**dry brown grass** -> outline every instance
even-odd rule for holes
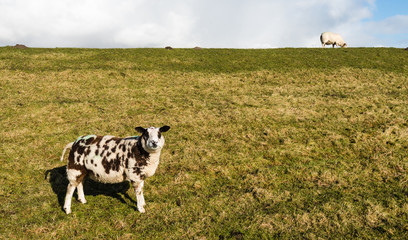
[[[3,220],[0,230],[2,238],[104,238],[132,239],[137,238],[177,239],[184,238],[214,239],[221,238],[306,238],[311,239],[344,238],[407,238],[407,171],[406,150],[408,146],[407,67],[398,65],[407,61],[396,49],[353,49],[334,51],[328,49],[250,50],[135,50],[28,49],[24,52],[7,49],[0,49],[0,118],[1,126],[0,143],[0,215]],[[60,208],[65,187],[63,163],[59,162],[62,147],[80,135],[95,133],[122,136],[135,135],[134,126],[159,126],[165,124],[170,126],[157,175],[147,180],[145,191],[147,214],[140,214],[134,210],[135,203],[113,187],[88,184],[86,188],[88,204],[73,203],[73,215],[66,216]],[[330,59],[341,59],[335,67],[320,64]],[[43,179],[45,170],[52,170],[47,182]],[[124,189],[133,198],[133,191]]]

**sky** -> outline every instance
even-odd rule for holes
[[[198,46],[205,48],[272,48],[295,47],[321,47],[320,34],[327,31],[341,34],[349,47],[389,47],[404,48],[408,47],[408,0],[0,0],[0,46],[12,46],[16,44],[23,44],[30,47],[128,48],[161,48],[167,46],[178,48],[190,48]]]

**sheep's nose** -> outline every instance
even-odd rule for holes
[[[151,144],[155,147],[157,147],[158,142],[153,140],[152,139]]]

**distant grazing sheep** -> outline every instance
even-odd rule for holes
[[[165,49],[170,50],[174,49],[170,46],[166,46]]]
[[[71,148],[68,159],[67,170],[67,177],[69,182],[65,199],[64,209],[67,214],[71,213],[71,201],[74,192],[76,188],[78,192],[78,200],[82,203],[86,203],[82,181],[87,176],[96,181],[107,183],[117,183],[125,181],[130,181],[135,190],[137,201],[137,207],[140,213],[145,212],[144,206],[145,202],[143,194],[144,178],[154,175],[159,163],[160,153],[164,145],[165,140],[161,133],[166,132],[170,129],[169,125],[158,128],[152,127],[146,129],[141,127],[134,128],[142,135],[138,137],[119,138],[112,136],[103,136],[89,135],[80,137],[74,142],[67,144],[62,153],[61,161],[63,160],[66,149]]]
[[[320,38],[322,45],[322,46],[324,49],[325,45],[332,45],[334,49],[335,45],[342,47],[347,47],[347,45],[341,36],[338,34],[330,32],[325,32],[321,34]]]

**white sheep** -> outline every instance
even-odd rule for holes
[[[347,45],[343,39],[340,34],[329,32],[323,32],[320,37],[320,40],[324,49],[325,45],[333,45],[333,47],[334,49],[335,45],[342,47],[347,47]]]
[[[119,138],[112,136],[103,136],[89,135],[80,137],[74,142],[67,144],[62,153],[61,162],[63,159],[66,149],[71,148],[68,159],[67,170],[67,177],[69,181],[64,206],[64,210],[68,215],[71,211],[71,201],[74,192],[76,188],[78,192],[78,200],[82,203],[86,203],[82,181],[87,176],[96,181],[107,183],[117,183],[125,181],[130,181],[135,190],[137,201],[137,207],[140,213],[145,212],[144,206],[145,202],[143,192],[144,179],[153,175],[158,167],[160,154],[165,142],[162,132],[166,132],[171,128],[168,126],[164,126],[160,128],[151,127],[146,129],[141,127],[134,128],[142,135],[138,137]]]

